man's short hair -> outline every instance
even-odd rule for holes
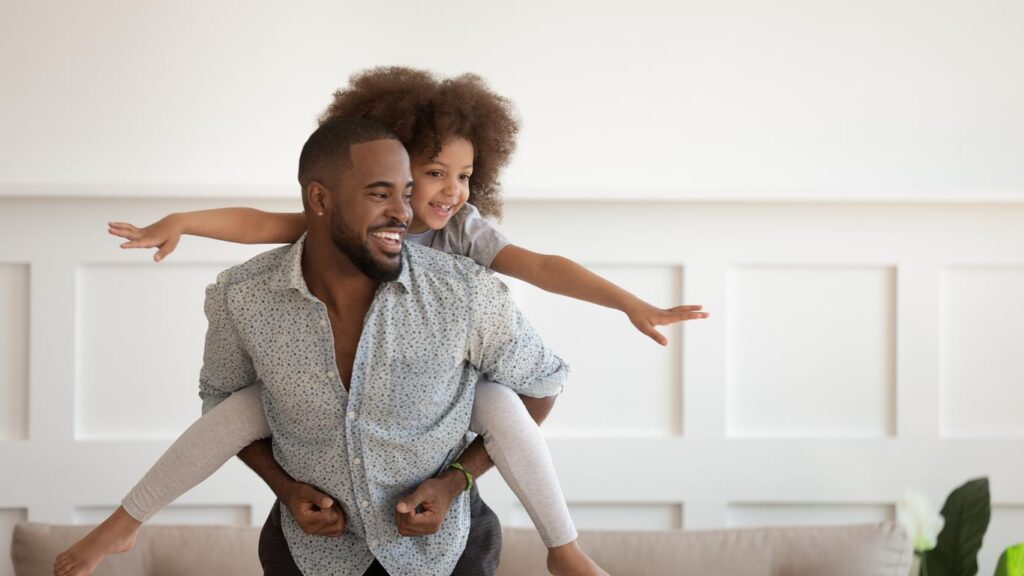
[[[310,136],[304,145],[300,155],[298,177],[304,193],[310,181],[333,181],[339,170],[349,169],[352,165],[350,149],[352,145],[379,140],[400,140],[392,131],[375,122],[362,118],[337,117],[323,123]]]

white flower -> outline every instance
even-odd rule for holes
[[[899,522],[905,529],[912,541],[915,552],[923,552],[935,548],[938,536],[944,525],[944,518],[937,512],[930,499],[923,493],[909,489],[897,506],[897,517]]]

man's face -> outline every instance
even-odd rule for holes
[[[333,200],[330,212],[330,231],[333,242],[364,274],[374,280],[383,282],[395,280],[401,272],[401,253],[406,230],[412,215],[409,203],[412,189],[412,182],[408,153],[398,140],[377,140],[351,146],[350,151],[352,166],[339,177],[336,191],[332,189]]]

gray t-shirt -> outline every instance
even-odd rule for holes
[[[481,216],[475,207],[467,203],[448,222],[443,229],[414,234],[406,233],[405,240],[449,253],[469,257],[480,265],[489,268],[494,258],[510,241],[488,220]]]

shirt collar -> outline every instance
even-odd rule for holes
[[[315,298],[309,291],[302,272],[302,257],[306,236],[305,232],[293,245],[288,248],[281,265],[271,280],[270,287],[277,290],[294,289],[299,291],[308,298]],[[409,249],[407,244],[403,250],[401,256],[403,263],[401,272],[398,278],[390,283],[397,284],[407,293],[411,284]]]

